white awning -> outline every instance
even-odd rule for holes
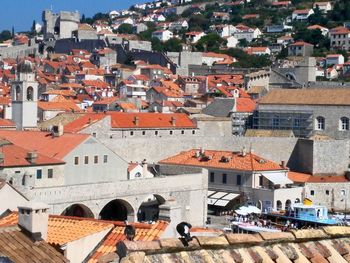
[[[291,184],[293,183],[288,177],[283,174],[279,173],[262,173],[263,176],[274,184],[276,185],[280,185]]]
[[[240,194],[231,193],[218,191],[208,191],[208,197],[207,201],[208,205],[213,205],[217,206],[224,207],[232,200],[240,196]]]

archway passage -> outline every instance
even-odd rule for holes
[[[92,212],[87,206],[80,204],[73,204],[64,210],[61,215],[70,216],[80,217],[89,218],[94,218],[94,216]]]
[[[127,201],[119,199],[117,199],[111,201],[104,206],[99,215],[100,219],[107,220],[123,221],[127,220],[129,221],[133,221],[134,211],[132,207]]]
[[[143,202],[139,208],[137,215],[137,219],[139,222],[152,221],[157,221],[159,217],[159,206],[165,203],[165,199],[159,195],[151,195]]]

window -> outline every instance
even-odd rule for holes
[[[300,119],[294,119],[294,121],[293,125],[295,128],[299,128],[300,127],[300,123],[301,123]]]
[[[38,179],[42,179],[42,170],[40,169],[39,168],[36,172],[36,178]]]
[[[97,137],[97,133],[95,131],[94,133],[93,131],[92,136],[96,138]]]
[[[279,118],[273,118],[273,127],[274,129],[279,128],[280,122]]]
[[[88,164],[89,162],[89,156],[85,156],[84,159],[84,164]]]
[[[222,181],[223,184],[226,184],[227,182],[227,174],[223,174]]]
[[[34,94],[33,86],[32,88],[31,86],[27,88],[27,100],[29,101],[33,101],[33,92]]]
[[[134,134],[134,132],[132,130],[130,133],[130,136],[133,136]]]
[[[173,135],[173,131],[168,132],[171,134],[169,135]]]
[[[324,130],[325,128],[325,118],[321,116],[320,116],[316,118],[315,125],[315,129],[318,130]]]
[[[259,176],[259,186],[263,186],[263,176]]]
[[[155,131],[155,135],[157,136],[159,132],[157,131]]]
[[[147,133],[144,131],[142,131],[142,135],[145,135]]]
[[[107,163],[108,161],[108,155],[104,155],[103,158],[103,163]]]
[[[342,131],[348,131],[349,129],[349,118],[345,117],[342,117],[340,120],[339,126],[339,130]]]
[[[310,195],[314,196],[313,195],[315,194],[314,190],[310,190]]]
[[[185,132],[183,129],[181,132],[182,135],[186,133]]]
[[[193,136],[196,132],[195,130],[192,130],[192,131]]]
[[[212,184],[215,180],[215,176],[214,172],[211,172],[210,175],[210,181]]]
[[[98,156],[96,154],[94,157],[94,163],[97,164],[98,162]]]
[[[346,195],[346,191],[345,190],[341,190],[341,195],[344,196]]]
[[[48,178],[53,178],[53,169],[48,169]]]
[[[329,190],[327,190],[325,191],[326,195],[329,195]]]
[[[74,157],[74,164],[77,165],[79,164],[79,157]]]
[[[237,185],[241,185],[241,175],[237,175],[236,179],[236,183]]]

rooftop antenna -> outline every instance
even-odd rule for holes
[[[53,11],[53,6],[52,3],[50,9],[51,7],[51,11]]]

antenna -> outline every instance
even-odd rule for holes
[[[53,6],[52,3],[50,9],[51,7],[51,11],[53,11]]]

